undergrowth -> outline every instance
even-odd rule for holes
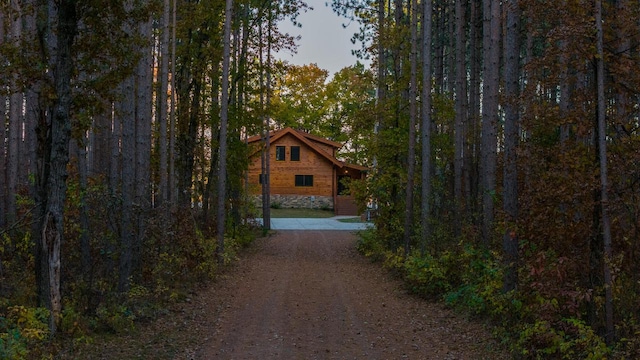
[[[603,337],[592,326],[588,325],[584,309],[592,299],[587,291],[576,291],[572,284],[563,284],[560,280],[567,262],[550,252],[534,253],[524,259],[525,264],[520,267],[520,285],[516,291],[503,292],[503,263],[498,253],[484,250],[468,244],[452,246],[443,251],[413,252],[405,256],[401,249],[392,252],[373,229],[361,232],[357,245],[359,251],[373,261],[377,261],[401,277],[410,291],[417,295],[431,300],[442,301],[450,307],[469,315],[490,321],[496,337],[502,341],[515,357],[522,359],[618,359],[637,358],[638,353],[640,329],[636,320],[630,319],[622,323],[627,324],[628,329],[619,329],[619,333],[630,334],[621,338],[615,346],[607,347]]]
[[[216,257],[217,243],[213,230],[202,230],[192,209],[171,212],[160,209],[156,212],[146,214],[145,236],[127,291],[118,291],[118,277],[119,245],[117,239],[118,223],[111,212],[118,205],[97,206],[97,202],[109,202],[111,198],[102,187],[96,186],[87,192],[85,200],[92,211],[90,218],[90,260],[88,269],[82,258],[80,239],[81,231],[77,215],[79,201],[72,185],[70,192],[65,227],[65,242],[62,248],[63,266],[62,274],[63,310],[58,322],[57,334],[53,338],[49,333],[49,312],[37,306],[33,249],[34,245],[27,228],[0,235],[0,359],[15,359],[50,358],[61,350],[68,351],[77,344],[91,344],[96,336],[134,332],[138,324],[151,321],[169,312],[170,307],[189,298],[200,287],[215,277],[223,266],[231,263],[236,259],[241,248],[247,246],[259,235],[259,231],[248,223],[228,227],[232,230],[226,239],[222,265]]]

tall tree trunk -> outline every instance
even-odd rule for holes
[[[269,174],[267,171],[267,163],[269,156],[270,149],[269,118],[267,115],[265,107],[265,82],[264,78],[265,74],[264,69],[264,58],[262,53],[264,48],[263,37],[263,25],[260,23],[258,30],[259,43],[258,48],[260,67],[260,108],[262,120],[262,132],[264,140],[264,145],[260,158],[261,164],[262,190],[262,228],[265,230],[271,230],[271,215],[269,205],[270,194],[269,179]]]
[[[519,123],[520,113],[519,109],[520,69],[520,19],[521,13],[518,0],[509,0],[506,4],[506,39],[504,49],[505,57],[505,92],[507,96],[505,107],[504,146],[503,190],[503,207],[505,214],[505,232],[503,236],[503,245],[504,257],[507,268],[504,278],[503,288],[505,292],[516,289],[518,281],[517,269],[518,253],[517,221],[518,217],[518,187],[517,164],[517,149],[519,141]]]
[[[12,75],[11,79],[9,105],[8,140],[7,182],[7,220],[8,224],[13,224],[16,220],[17,212],[16,203],[19,177],[20,159],[20,142],[22,141],[21,132],[23,101],[23,92],[19,85],[18,73],[16,70]],[[11,0],[11,22],[10,41],[15,48],[20,48],[22,32],[22,13],[21,2],[17,0]]]
[[[217,177],[219,153],[219,144],[220,106],[220,74],[218,66],[214,66],[211,72],[212,85],[211,94],[211,120],[210,124],[211,128],[211,133],[210,146],[212,150],[211,155],[211,162],[207,182],[204,189],[203,200],[203,225],[208,227],[212,195],[212,191],[217,185]],[[220,62],[216,61],[214,63],[218,64]]]
[[[498,106],[499,66],[500,54],[499,50],[500,34],[500,0],[483,0],[484,7],[483,12],[484,19],[483,34],[483,76],[482,109],[481,149],[482,205],[482,241],[485,246],[489,245],[493,231],[496,184],[497,150]]]
[[[6,154],[5,141],[1,141],[0,144],[0,229],[3,229],[6,225],[6,201],[7,197],[6,188],[6,168],[5,164],[6,158]],[[6,120],[7,110],[6,103],[7,99],[4,94],[0,94],[0,139],[5,139],[6,133]],[[0,47],[5,41],[5,31],[4,31],[6,19],[5,18],[5,12],[0,12]],[[5,80],[1,80],[0,85],[4,87],[6,85]]]
[[[409,113],[408,150],[408,156],[407,161],[408,165],[407,176],[407,183],[405,205],[404,244],[404,255],[408,256],[410,252],[411,240],[413,224],[414,202],[414,190],[416,133],[416,128],[417,106],[416,102],[417,86],[417,62],[418,54],[417,45],[418,41],[417,32],[418,22],[417,17],[418,9],[417,0],[411,0],[411,31],[410,78],[409,99],[410,115]]]
[[[430,235],[430,212],[431,214],[430,200],[432,196],[431,191],[431,129],[432,125],[431,114],[431,61],[432,55],[431,51],[432,33],[432,0],[423,0],[422,39],[422,57],[423,61],[422,70],[422,84],[421,101],[422,105],[421,118],[421,155],[422,159],[421,172],[421,182],[422,188],[421,201],[422,223],[421,233],[422,251],[425,249]]]
[[[92,134],[94,139],[92,149],[93,155],[89,164],[88,165],[91,170],[87,174],[91,176],[102,176],[104,180],[108,180],[110,165],[111,149],[110,138],[111,140],[112,123],[112,119],[108,110],[105,113],[95,116],[93,125]]]
[[[160,73],[160,89],[158,94],[159,100],[159,132],[158,136],[159,170],[159,185],[157,201],[157,206],[163,206],[168,199],[168,188],[169,184],[168,175],[168,154],[167,141],[168,111],[169,101],[168,97],[169,81],[169,58],[170,36],[170,24],[171,4],[170,0],[164,0],[162,23],[162,35],[160,43],[161,52],[160,57],[161,66]]]
[[[607,158],[606,135],[606,105],[604,79],[604,54],[602,16],[602,5],[601,0],[595,0],[596,44],[597,56],[596,54],[597,106],[598,140],[601,190],[600,191],[603,240],[605,300],[605,326],[606,330],[605,339],[608,345],[612,345],[614,340],[613,300],[612,289],[613,284],[610,263],[613,259],[612,254],[612,249],[611,226],[608,211],[609,200],[608,195],[608,173]]]
[[[217,236],[218,244],[217,251],[218,261],[221,265],[224,260],[224,247],[225,225],[226,216],[225,206],[227,198],[226,193],[227,159],[227,132],[228,118],[229,96],[229,81],[230,53],[231,31],[233,0],[226,0],[225,17],[223,40],[224,42],[223,55],[221,100],[220,129],[219,162],[218,180],[217,227]]]
[[[467,171],[465,175],[466,187],[465,186],[467,214],[474,214],[473,221],[477,222],[479,176],[478,172],[479,146],[480,100],[480,90],[481,78],[480,74],[482,66],[481,48],[482,40],[482,18],[481,7],[482,1],[476,0],[472,0],[470,6],[470,55],[469,53],[470,63],[469,96],[468,138],[466,146],[465,167]]]
[[[130,278],[132,274],[134,257],[135,227],[134,216],[135,182],[135,153],[136,149],[135,128],[135,77],[131,75],[121,83],[121,89],[122,99],[117,105],[117,112],[121,119],[122,129],[121,152],[121,172],[122,176],[121,185],[120,241],[120,250],[118,291],[123,292],[128,291],[130,284]]]
[[[467,108],[467,76],[465,56],[466,43],[465,28],[465,0],[456,0],[455,9],[455,35],[456,39],[455,50],[455,66],[456,71],[455,78],[455,108],[454,145],[455,149],[454,166],[454,207],[455,217],[454,230],[456,236],[460,235],[460,230],[462,226],[463,211],[468,210],[464,208],[463,177],[464,172],[465,142],[466,132],[464,127],[468,117]]]
[[[73,152],[77,159],[78,172],[80,192],[79,207],[80,237],[81,266],[83,278],[85,282],[85,286],[89,286],[91,275],[92,265],[89,230],[89,217],[86,199],[86,193],[88,185],[88,165],[86,146],[87,138],[84,133],[81,138],[72,141]]]
[[[120,119],[122,128],[121,147],[121,201],[120,224],[119,275],[117,287],[119,292],[127,292],[130,286],[133,271],[134,253],[134,247],[136,235],[134,216],[136,161],[136,95],[136,78],[134,73],[126,77],[120,85],[120,92],[121,98],[116,105],[116,113]],[[134,34],[133,25],[128,20],[124,27],[124,32],[130,36]]]
[[[111,130],[110,135],[110,151],[109,174],[109,186],[112,197],[118,195],[121,179],[121,148],[122,126],[122,120],[120,116],[109,116]],[[110,110],[115,110],[115,104],[110,105]]]
[[[175,79],[176,75],[176,52],[177,4],[177,0],[173,0],[171,28],[172,35],[171,38],[171,64],[170,68],[171,76],[170,85],[171,85],[170,108],[169,144],[169,168],[168,189],[169,187],[168,197],[169,201],[173,203],[177,200],[177,178],[175,168],[176,135],[176,106],[177,96]]]
[[[377,77],[377,99],[379,108],[377,112],[377,126],[378,128],[384,124],[384,113],[383,109],[385,105],[386,99],[386,52],[384,44],[386,35],[385,16],[385,0],[378,0],[378,43],[377,47],[378,54]]]
[[[136,221],[136,233],[133,246],[133,269],[138,268],[139,264],[142,246],[145,237],[146,227],[146,213],[151,205],[151,145],[153,96],[152,92],[153,78],[152,35],[152,26],[151,19],[140,23],[139,32],[145,42],[141,49],[142,54],[136,70],[136,120],[135,183],[135,203],[137,208],[134,217]]]
[[[69,160],[69,144],[71,128],[70,110],[72,101],[71,92],[71,80],[73,71],[72,47],[77,28],[76,1],[72,0],[60,0],[57,7],[57,31],[55,53],[55,71],[52,72],[56,95],[49,111],[51,117],[48,141],[39,147],[45,147],[44,160],[45,168],[43,180],[39,182],[40,187],[39,192],[44,195],[42,208],[41,237],[36,250],[36,261],[41,264],[37,267],[38,289],[38,296],[40,304],[46,307],[50,312],[49,328],[51,333],[55,334],[61,314],[62,299],[60,291],[61,259],[61,245],[63,241],[64,227],[64,209],[66,194],[67,165]]]

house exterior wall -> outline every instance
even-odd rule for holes
[[[292,195],[282,195],[276,194],[271,196],[271,206],[277,208],[292,208],[315,209],[330,210],[334,209],[334,198],[327,196]],[[262,203],[262,195],[254,195],[253,197],[256,207],[261,207]]]
[[[270,144],[270,184],[271,195],[288,195],[326,197],[331,197],[331,207],[333,207],[334,183],[334,177],[333,164],[300,141],[293,135],[288,134]],[[261,186],[259,182],[259,178],[261,171],[261,163],[260,152],[251,158],[249,169],[249,187],[252,194],[257,195],[261,194]],[[313,175],[313,186],[295,186],[295,175]],[[276,146],[285,146],[285,161],[276,161]],[[300,161],[291,161],[291,146],[300,146]]]

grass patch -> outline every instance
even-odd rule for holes
[[[367,221],[362,221],[360,217],[351,217],[353,218],[348,218],[338,219],[338,221],[345,223],[367,223]]]
[[[277,209],[270,209],[271,218],[329,218],[334,216],[334,212],[329,210],[311,209],[302,209],[282,208]]]

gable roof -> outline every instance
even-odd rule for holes
[[[270,142],[274,142],[288,134],[293,136],[317,153],[335,165],[340,168],[347,166],[346,167],[363,171],[369,169],[363,166],[351,164],[348,164],[335,158],[333,155],[328,153],[316,145],[315,142],[322,143],[337,149],[341,148],[343,144],[332,141],[328,139],[317,136],[304,132],[296,130],[290,127],[288,127],[283,129],[270,132]],[[252,143],[263,140],[261,134],[247,138],[247,143]]]

